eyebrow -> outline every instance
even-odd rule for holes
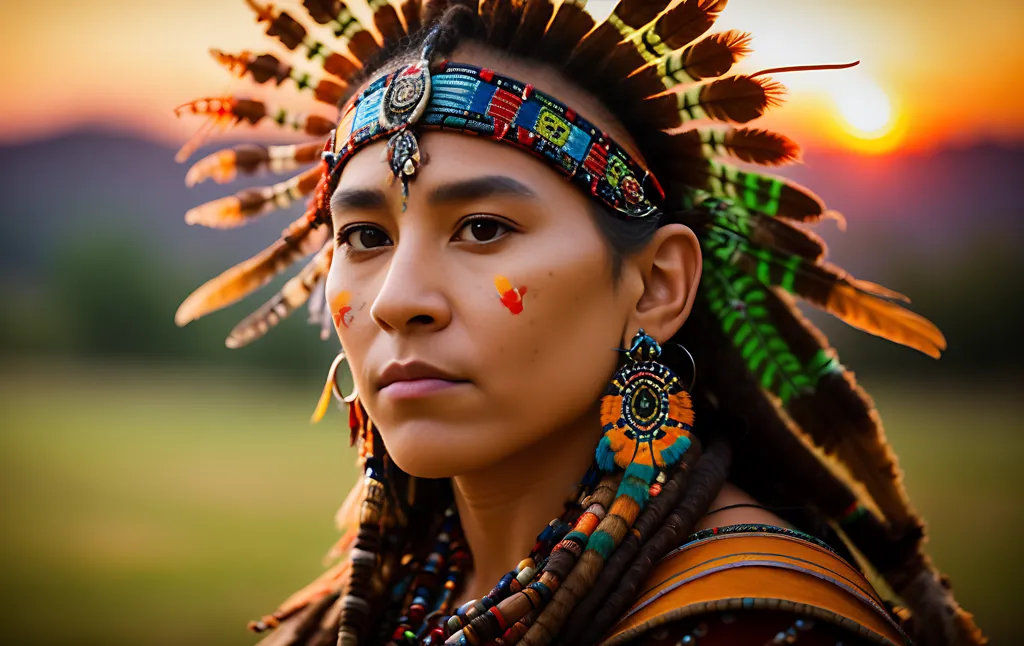
[[[374,189],[362,189],[356,188],[336,192],[330,200],[331,212],[337,212],[349,209],[374,210],[386,209],[387,201],[385,194],[381,191]]]
[[[474,200],[494,196],[509,196],[529,198],[537,198],[536,193],[527,186],[509,176],[491,175],[447,183],[434,188],[427,199],[432,204]],[[348,209],[373,210],[382,210],[387,208],[387,198],[384,192],[377,189],[367,189],[355,188],[336,192],[331,199],[331,211],[342,211]]]
[[[429,197],[429,202],[433,204],[458,201],[466,201],[494,196],[506,196],[535,198],[536,194],[527,186],[508,176],[494,175],[463,180],[441,185],[435,188]]]

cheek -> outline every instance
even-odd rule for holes
[[[533,248],[528,258],[512,259],[495,268],[503,273],[493,275],[494,287],[482,302],[467,308],[467,327],[476,340],[483,385],[491,403],[489,415],[512,426],[508,431],[516,445],[527,445],[555,428],[568,424],[595,406],[619,358],[612,348],[618,347],[625,319],[625,310],[614,294],[603,247],[599,239],[590,244],[579,244],[574,250]]]
[[[339,265],[336,261],[328,273],[325,293],[328,307],[335,329],[354,376],[360,374],[358,368],[363,364],[361,350],[367,346],[365,340],[367,332],[366,328],[370,323],[368,298],[372,295],[367,292],[365,281],[360,281],[346,271],[338,269]]]

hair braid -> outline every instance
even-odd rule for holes
[[[705,513],[727,478],[732,458],[732,449],[728,440],[717,437],[711,440],[710,445],[702,457],[696,461],[686,491],[677,507],[671,512],[658,530],[641,548],[631,567],[605,601],[602,612],[594,618],[578,643],[586,644],[595,643],[635,600],[640,587],[657,561],[680,544],[692,531],[697,522]]]
[[[674,509],[680,497],[685,494],[692,468],[701,455],[701,441],[694,436],[692,446],[683,456],[680,466],[662,488],[661,492],[644,511],[634,525],[633,529],[609,558],[596,581],[572,612],[560,638],[567,644],[572,644],[597,613],[598,607],[603,604],[609,592],[618,582],[624,571],[631,563],[643,544],[657,528],[661,527],[669,513]]]

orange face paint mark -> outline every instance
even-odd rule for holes
[[[342,290],[331,301],[330,306],[335,327],[339,328],[343,325],[347,328],[351,323],[353,316],[352,309],[349,305],[351,298],[351,293],[346,290]]]
[[[512,314],[520,314],[523,310],[523,298],[527,291],[527,286],[521,286],[517,288],[512,287],[511,283],[505,276],[495,276],[494,283],[502,303]]]

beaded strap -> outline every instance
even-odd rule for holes
[[[450,130],[485,136],[522,148],[548,161],[571,181],[626,219],[647,217],[656,212],[655,202],[664,200],[664,191],[654,176],[597,127],[570,108],[531,85],[467,64],[442,61],[430,76],[429,88],[430,96],[424,112],[416,120],[415,125],[431,129]],[[383,104],[395,101],[392,86],[403,77],[402,70],[377,79],[347,105],[325,158],[333,180],[337,177],[346,160],[364,145],[391,135],[409,125],[381,118]]]

